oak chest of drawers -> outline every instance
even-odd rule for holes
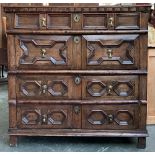
[[[4,10],[8,14],[7,21],[7,33],[8,51],[9,73],[9,124],[10,146],[17,145],[17,136],[95,136],[134,137],[138,137],[138,147],[143,148],[145,147],[147,133],[146,126],[147,98],[146,94],[147,76],[147,25],[149,16],[150,6],[137,6],[111,6],[77,7],[73,6],[27,7],[5,7]]]

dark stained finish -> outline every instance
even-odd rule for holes
[[[138,137],[137,148],[145,148],[146,142],[146,138],[148,135],[146,128],[147,98],[146,94],[147,82],[147,26],[150,9],[150,5],[143,6],[139,5],[127,6],[112,6],[82,5],[51,5],[48,7],[37,6],[25,7],[15,7],[17,6],[4,7],[4,10],[7,14],[7,32],[9,76],[9,124],[10,146],[16,146],[17,142],[18,136],[92,136],[134,137]]]

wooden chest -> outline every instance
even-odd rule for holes
[[[9,124],[10,146],[17,145],[17,136],[103,136],[126,137],[138,137],[138,147],[143,148],[145,147],[147,133],[146,126],[147,98],[146,94],[147,82],[147,30],[150,7],[150,5],[144,6],[90,6],[86,7],[79,6],[29,7],[5,7],[4,9],[7,14],[7,35],[8,51],[9,73]]]

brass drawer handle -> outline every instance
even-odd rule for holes
[[[48,87],[46,86],[48,85],[43,85],[42,88],[42,93],[45,94]]]
[[[108,23],[109,26],[112,27],[114,26],[114,18],[112,17],[110,17]]]
[[[110,114],[109,113],[108,118],[109,123],[112,123],[114,118],[112,114]]]
[[[74,41],[77,45],[80,41],[80,37],[76,36],[75,38],[74,36]]]
[[[44,115],[42,117],[42,122],[45,123],[47,122],[47,117],[48,116]]]
[[[78,106],[74,106],[74,112],[77,114],[81,113],[80,112],[80,107]]]
[[[112,85],[108,85],[107,88],[107,94],[109,95],[113,94],[112,93],[113,86]]]
[[[111,59],[112,58],[113,50],[111,49],[107,49],[107,54],[109,59]]]
[[[41,49],[40,54],[41,52],[41,57],[44,58],[45,58],[46,50],[47,49]]]
[[[74,16],[74,20],[75,22],[79,22],[80,20],[80,15],[76,14]]]
[[[47,18],[43,17],[40,19],[40,23],[41,27],[46,27],[46,19]]]
[[[81,83],[81,79],[78,75],[77,77],[75,77],[74,81],[76,85],[79,85]]]

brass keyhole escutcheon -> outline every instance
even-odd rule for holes
[[[44,57],[45,59],[46,49],[41,49],[41,56],[43,59]]]
[[[107,54],[109,59],[111,59],[112,58],[113,50],[111,49],[107,49]]]
[[[75,107],[74,105],[74,112],[77,114],[81,113],[80,112],[80,106],[76,105]]]
[[[75,38],[74,36],[74,41],[77,45],[80,41],[80,37],[76,36]]]
[[[46,27],[46,19],[47,18],[43,17],[40,19],[40,23],[41,27]]]
[[[75,22],[79,22],[80,20],[80,15],[76,14],[75,16],[74,14],[74,20]]]
[[[108,25],[111,27],[115,26],[114,25],[114,19],[115,18],[111,17],[109,19]]]
[[[77,78],[76,76],[74,80],[76,85],[79,85],[81,83],[81,79],[78,75]]]
[[[108,85],[107,88],[107,94],[110,95],[112,94],[113,86],[112,85]]]

